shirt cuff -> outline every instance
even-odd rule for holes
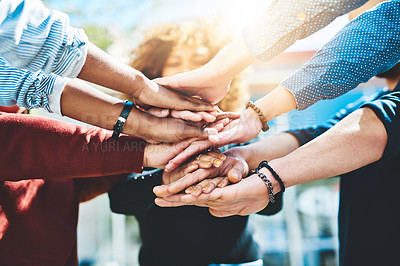
[[[294,95],[296,102],[297,106],[296,110],[301,110],[305,109],[318,101],[326,98],[322,90],[320,89],[318,77],[307,71],[303,68],[301,68],[292,75],[283,81],[280,85],[284,87]]]
[[[62,116],[61,105],[61,97],[63,90],[67,83],[69,79],[60,77],[57,77],[52,91],[48,96],[48,111],[54,113],[58,114]]]

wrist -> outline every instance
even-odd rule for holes
[[[241,119],[243,119],[248,122],[247,123],[248,126],[251,131],[257,132],[257,134],[262,130],[263,126],[263,125],[259,116],[256,111],[251,108],[247,108],[244,112]]]

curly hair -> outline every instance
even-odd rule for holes
[[[177,48],[181,45],[187,45],[195,49],[202,49],[207,55],[209,61],[226,45],[232,40],[232,36],[231,32],[225,25],[218,23],[216,19],[201,19],[197,20],[170,23],[154,27],[146,31],[143,39],[140,45],[131,51],[130,58],[130,66],[140,71],[150,79],[161,77],[165,64],[173,49]],[[228,93],[218,105],[222,111],[238,111],[244,106],[249,97],[247,84],[243,80],[243,75],[238,75],[232,82]]]

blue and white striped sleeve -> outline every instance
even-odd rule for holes
[[[64,78],[54,74],[46,75],[41,71],[31,72],[27,70],[18,69],[7,64],[7,62],[2,58],[0,58],[0,105],[9,106],[17,105],[27,109],[40,108],[45,108],[47,111],[61,114],[60,100],[62,91],[68,80],[67,78]]]
[[[46,74],[52,73],[60,76],[74,78],[79,74],[84,64],[87,53],[87,46],[88,40],[83,30],[74,28],[69,25],[69,19],[66,14],[56,11],[51,11],[43,6],[42,2],[38,0],[0,0],[0,56],[6,59],[8,63],[20,69],[27,69],[33,72],[41,70]]]

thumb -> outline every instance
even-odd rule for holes
[[[154,107],[151,108],[146,111],[146,112],[150,114],[159,118],[163,118],[168,116],[170,112],[170,111],[171,110],[167,109],[160,108]]]
[[[214,144],[218,144],[218,146],[221,146],[229,144],[235,142],[237,139],[237,134],[238,128],[237,126],[235,127],[230,129],[226,131],[223,131],[215,135],[210,135],[209,137],[209,141]]]
[[[171,77],[165,77],[153,79],[153,81],[160,85],[164,86],[165,87],[173,89],[178,89],[179,91],[180,87],[179,84],[176,79],[177,78]]]
[[[237,183],[242,180],[246,173],[246,170],[244,164],[239,161],[237,161],[233,167],[233,168],[230,169],[227,175],[230,182],[233,183]]]

